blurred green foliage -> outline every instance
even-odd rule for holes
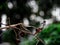
[[[3,42],[8,42],[12,44],[15,44],[16,39],[15,41],[16,37],[15,34],[13,30],[14,29],[9,29],[1,34],[3,35],[2,38]]]
[[[39,37],[42,38],[47,45],[59,45],[60,43],[60,24],[51,24],[51,25],[47,27],[49,28],[45,28],[40,34],[39,32]]]

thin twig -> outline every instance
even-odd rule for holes
[[[10,25],[10,27],[8,26],[4,27],[0,27],[0,31],[1,29],[5,29],[8,28],[17,26],[21,24],[22,23],[20,23],[16,24]]]
[[[19,25],[22,25],[22,23],[18,23],[16,24],[10,25],[10,27],[9,26],[1,27],[0,28],[1,29],[7,29],[5,28],[15,27]],[[33,26],[32,26],[33,28],[35,27]],[[28,27],[30,27],[29,25]],[[5,25],[5,24],[4,23],[4,25]],[[27,27],[27,26],[26,25],[26,27]]]

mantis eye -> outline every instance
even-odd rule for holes
[[[46,21],[43,21],[43,23],[46,23]]]

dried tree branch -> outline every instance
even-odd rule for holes
[[[0,31],[1,29],[6,29],[6,28],[15,27],[19,25],[22,25],[23,23],[12,24],[12,25],[9,25],[4,27],[0,27]],[[35,29],[37,28],[33,26],[28,26],[28,27],[33,27]],[[24,28],[24,30],[27,30],[25,27],[23,27]],[[6,24],[2,24],[2,25],[6,25]],[[26,26],[27,27],[27,26]]]
[[[25,27],[22,23],[18,23],[18,24],[15,24],[4,27],[0,27],[0,31],[2,29],[10,28],[14,28],[17,29],[22,32],[27,33],[32,35],[36,37],[35,38],[42,42],[44,44],[45,44],[42,39],[41,39],[37,36],[36,36],[33,34],[31,33],[33,32],[31,32],[27,29]],[[16,28],[18,27],[15,27],[19,25],[20,27],[21,28]],[[14,33],[16,34],[16,32]],[[16,36],[17,36],[18,35],[16,35]]]
[[[9,26],[1,27],[0,26],[0,30],[3,29],[10,28],[11,27],[15,27],[22,24],[23,23],[17,23],[19,24],[14,24]]]

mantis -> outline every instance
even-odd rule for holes
[[[37,44],[39,41],[43,43],[44,44],[45,44],[42,39],[41,39],[36,35],[42,31],[46,22],[47,21],[43,21],[42,25],[43,23],[43,27],[42,28],[38,27],[40,28],[37,28],[33,26],[28,26],[29,28],[32,27],[36,29],[35,33],[33,35],[32,32],[27,29],[26,26],[23,25],[23,23],[19,23],[11,25],[10,22],[10,18],[8,18],[9,20],[9,25],[5,27],[0,27],[0,31],[2,29],[12,29],[10,28],[15,29],[17,30],[14,30],[16,37],[16,39],[17,45],[20,41],[19,36],[22,35],[20,36],[25,36],[23,35],[24,33],[29,34],[35,36],[38,41],[36,44],[37,45]],[[5,24],[0,23],[0,24],[5,25]],[[18,30],[18,33],[15,31]],[[18,25],[19,27],[20,28],[17,27]],[[2,35],[1,33],[0,36]]]

